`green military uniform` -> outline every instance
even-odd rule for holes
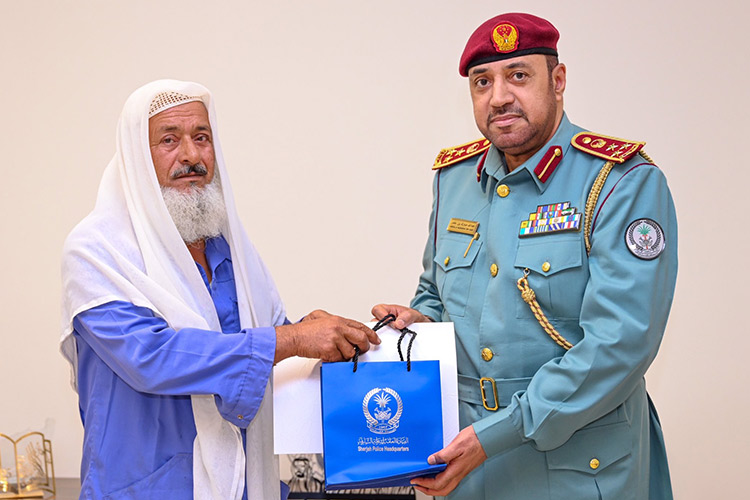
[[[525,163],[508,174],[502,153],[484,141],[441,152],[434,184],[434,201],[419,287],[411,306],[434,320],[455,322],[459,376],[460,426],[472,425],[489,459],[465,478],[449,498],[461,499],[576,499],[668,499],[672,497],[667,461],[659,421],[645,389],[644,374],[657,353],[671,305],[677,269],[677,223],[672,199],[663,172],[637,152],[641,145],[583,132],[564,116],[552,139]],[[574,347],[567,350],[547,332],[522,297],[518,280],[524,276],[550,326]],[[591,208],[591,250],[587,253],[584,210],[598,174],[609,158],[615,163]]]

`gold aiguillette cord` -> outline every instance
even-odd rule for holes
[[[574,346],[564,338],[551,324],[542,310],[535,297],[535,292],[530,287],[527,279],[530,272],[527,267],[524,271],[524,276],[517,281],[517,286],[521,293],[523,299],[529,306],[537,320],[548,335],[560,346],[567,350],[571,349]]]

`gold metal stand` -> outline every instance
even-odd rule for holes
[[[0,499],[44,498],[47,493],[55,496],[56,490],[51,442],[40,432],[30,432],[14,440],[7,435],[0,433]],[[23,453],[19,453],[19,447],[23,444],[27,444]],[[12,454],[7,452],[3,455],[3,450],[9,450],[12,449]],[[7,456],[11,456],[12,460],[8,460]]]

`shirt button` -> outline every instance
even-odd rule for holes
[[[493,263],[490,267],[490,271],[491,275],[493,278],[497,276],[499,269],[497,265],[498,264]]]
[[[589,465],[591,469],[596,470],[600,465],[600,461],[596,458],[592,458],[590,461]]]
[[[240,420],[243,420],[244,416],[243,418],[243,415],[239,415],[236,417]]]
[[[446,266],[448,265],[450,261],[450,257],[448,257],[450,256],[446,257],[444,261],[444,265]]]
[[[491,349],[486,347],[482,349],[481,353],[482,357],[485,361],[489,361],[494,357],[494,353]]]
[[[507,196],[510,192],[510,190],[508,186],[504,184],[502,184],[498,186],[496,191],[499,196],[503,198]]]
[[[547,272],[550,270],[551,266],[549,262],[545,262],[542,264],[542,268],[543,272]]]

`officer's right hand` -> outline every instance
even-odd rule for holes
[[[372,308],[371,312],[376,319],[380,320],[384,317],[391,314],[397,318],[394,321],[391,325],[393,328],[400,329],[404,328],[413,323],[422,322],[429,322],[433,320],[416,310],[408,307],[394,304],[378,304]]]
[[[276,350],[274,364],[291,356],[296,356],[319,359],[326,361],[341,361],[351,359],[355,353],[355,345],[362,353],[368,351],[371,344],[380,344],[380,339],[374,331],[357,321],[329,314],[324,311],[314,311],[299,323],[284,325],[276,327]]]

